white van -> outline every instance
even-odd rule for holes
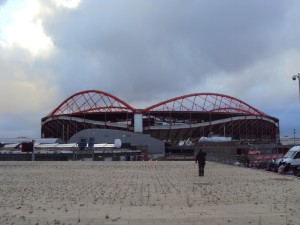
[[[282,158],[278,159],[278,161],[276,162],[278,162],[282,161],[287,163],[291,163],[291,165],[300,165],[300,146],[295,146],[291,148]]]

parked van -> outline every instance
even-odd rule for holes
[[[300,146],[295,146],[293,147],[281,158],[277,160],[278,164],[281,160],[283,162],[290,163],[295,166],[296,165],[300,165]]]

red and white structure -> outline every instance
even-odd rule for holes
[[[197,93],[176,97],[153,105],[143,109],[137,109],[115,96],[105,92],[97,90],[86,90],[74,94],[66,99],[51,112],[46,117],[42,118],[41,136],[44,138],[61,138],[65,141],[69,140],[73,135],[82,130],[92,128],[121,130],[148,134],[152,137],[172,143],[177,143],[181,140],[197,140],[201,137],[219,136],[230,137],[235,141],[251,143],[274,143],[278,142],[279,134],[279,120],[263,112],[236,98],[226,95],[214,93]]]

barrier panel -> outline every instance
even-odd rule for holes
[[[252,161],[270,161],[274,159],[282,158],[285,155],[283,154],[263,154],[259,155],[248,155],[248,156],[251,162]]]

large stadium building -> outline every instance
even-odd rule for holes
[[[229,139],[233,142],[251,144],[263,143],[267,144],[279,142],[279,121],[278,119],[263,112],[236,98],[227,95],[212,93],[197,93],[181,96],[166,100],[143,109],[137,109],[117,97],[105,92],[97,90],[86,90],[74,94],[66,99],[51,112],[46,117],[42,118],[41,138],[60,138],[66,142],[81,142],[83,138],[88,142],[96,142],[111,141],[116,138],[121,139],[131,137],[130,143],[136,142],[138,146],[141,135],[151,138],[148,145],[153,140],[160,141],[170,146],[177,146],[183,143],[193,143],[197,141],[201,138],[220,138]],[[160,150],[156,151],[157,146],[149,151],[156,154],[162,153],[165,150]],[[97,135],[93,132],[86,132],[87,129],[97,130]],[[110,130],[114,130],[114,132],[105,133]],[[88,133],[96,135],[85,136]]]

